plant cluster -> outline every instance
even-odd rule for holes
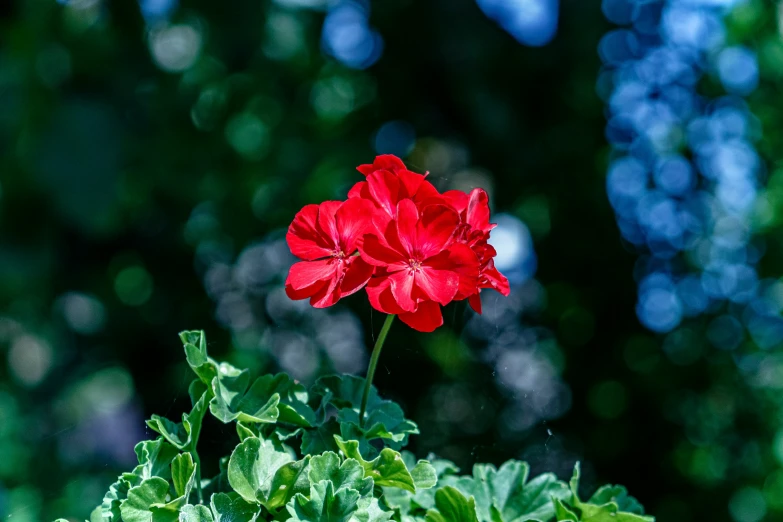
[[[203,331],[187,331],[180,334],[188,363],[196,376],[188,388],[193,408],[177,422],[155,415],[147,423],[160,437],[137,444],[138,467],[118,477],[90,518],[90,522],[245,522],[261,520],[278,520],[294,522],[416,522],[459,522],[590,521],[651,522],[639,503],[621,486],[602,486],[586,502],[579,499],[579,463],[568,485],[549,472],[530,479],[528,464],[512,459],[498,468],[487,464],[475,464],[472,475],[461,475],[454,464],[430,454],[427,460],[417,460],[410,452],[401,451],[410,436],[419,432],[415,423],[405,418],[400,405],[381,398],[372,388],[364,416],[358,415],[365,379],[344,375],[324,376],[309,390],[284,374],[261,376],[252,381],[248,371],[209,358]],[[231,455],[221,459],[219,475],[204,479],[197,447],[207,411],[220,422],[235,425],[239,441]]]

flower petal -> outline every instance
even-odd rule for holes
[[[372,227],[372,217],[375,212],[374,206],[371,202],[357,198],[347,200],[342,204],[336,212],[335,218],[336,228],[339,239],[339,246],[346,255],[350,255],[356,250],[358,242],[364,234],[371,231]]]
[[[315,308],[325,308],[336,304],[340,298],[340,290],[338,282],[339,278],[334,278],[329,280],[329,284],[318,290],[310,299],[310,304]]]
[[[445,205],[430,205],[424,208],[417,229],[417,242],[416,247],[423,257],[425,259],[436,255],[446,248],[451,240],[459,224],[459,216],[453,209]]]
[[[331,255],[330,245],[318,230],[316,224],[318,213],[318,205],[312,204],[306,206],[297,213],[286,234],[286,240],[291,251],[298,258],[310,261]]]
[[[372,278],[366,288],[369,301],[372,307],[377,310],[384,313],[398,315],[406,312],[396,303],[391,291],[391,282],[387,276],[382,278]]]
[[[400,307],[405,311],[411,312],[416,310],[417,303],[413,298],[413,294],[415,278],[408,270],[401,270],[389,275],[389,279],[391,283],[391,290],[395,300]]]
[[[405,252],[409,258],[414,256],[418,249],[417,224],[419,220],[419,213],[413,201],[409,199],[402,199],[397,206],[397,214],[396,225],[397,237]]]
[[[406,259],[403,254],[394,250],[384,241],[374,234],[365,234],[362,242],[359,247],[361,257],[368,263],[375,266],[390,266],[402,262]]]
[[[490,217],[490,211],[487,192],[480,188],[475,188],[470,192],[466,213],[466,223],[476,230],[487,231],[491,229],[489,221]]]
[[[286,284],[291,286],[293,290],[301,290],[314,284],[319,281],[326,281],[338,277],[341,263],[335,262],[331,259],[311,261],[303,261],[295,263],[290,269],[287,277]]]
[[[373,172],[367,176],[367,180],[369,192],[374,202],[382,209],[391,216],[395,216],[396,209],[399,198],[400,187],[400,183],[397,177],[389,171],[383,170]]]
[[[444,305],[448,304],[456,295],[459,287],[460,278],[456,272],[449,270],[444,270],[423,266],[420,270],[416,271],[414,279],[417,287],[430,299]],[[394,292],[394,281],[393,279],[392,289]],[[403,308],[405,308],[404,304],[400,303]]]
[[[395,172],[399,170],[403,170],[406,168],[403,162],[397,157],[388,153],[387,155],[381,155],[377,156],[372,164],[364,164],[357,167],[357,170],[366,176],[377,170],[388,170],[392,172]]]
[[[325,201],[320,204],[318,209],[317,228],[328,242],[329,246],[334,249],[338,247],[339,241],[339,235],[336,220],[336,212],[344,202],[337,201]]]
[[[480,293],[477,293],[470,296],[468,300],[470,306],[476,313],[481,314],[482,312],[482,305],[480,297]]]
[[[340,287],[340,296],[345,297],[353,294],[365,286],[373,274],[374,268],[359,257],[353,257],[348,259],[348,267],[346,271]]]
[[[325,280],[321,281],[317,281],[311,285],[298,290],[296,290],[289,284],[285,284],[285,291],[287,296],[292,300],[300,300],[310,298],[318,292],[325,286],[329,286],[329,280]]]
[[[432,301],[422,301],[415,312],[411,312],[399,314],[399,318],[406,324],[417,331],[424,332],[431,332],[443,324],[443,319],[440,307],[438,304]]]

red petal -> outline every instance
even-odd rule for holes
[[[474,311],[479,314],[483,313],[482,312],[482,306],[480,296],[480,292],[470,296],[468,299],[469,304]]]
[[[391,283],[391,291],[397,304],[405,311],[411,312],[416,310],[417,303],[412,297],[415,279],[418,279],[406,270],[401,270],[390,275],[389,279]]]
[[[358,291],[365,286],[373,274],[374,270],[373,266],[368,264],[359,257],[351,257],[348,262],[349,264],[340,287],[341,297],[345,297]]]
[[[480,272],[480,265],[479,260],[475,252],[468,246],[460,243],[456,243],[451,245],[447,251],[448,252],[447,265],[455,272],[459,275],[459,288],[455,300],[461,300],[477,292],[478,288]]]
[[[419,224],[417,238],[417,249],[425,259],[436,255],[442,251],[449,243],[459,223],[459,217],[453,209],[444,205],[429,205],[423,210]]]
[[[310,304],[315,308],[325,308],[333,305],[339,301],[340,297],[340,289],[338,283],[338,278],[329,279],[329,284],[318,290],[310,299]]]
[[[340,263],[334,262],[330,259],[324,260],[297,262],[290,268],[286,282],[286,285],[290,285],[292,289],[298,291],[310,286],[319,281],[326,281],[334,278],[338,276],[338,271],[341,270]]]
[[[360,253],[362,258],[368,263],[375,266],[388,266],[405,261],[405,256],[391,248],[377,236],[373,234],[366,234],[359,248]]]
[[[397,206],[397,212],[396,229],[399,240],[406,253],[410,258],[418,250],[417,225],[419,218],[418,210],[412,200],[408,199],[402,199]]]
[[[425,182],[425,178],[423,175],[412,172],[408,170],[400,170],[397,174],[405,193],[404,197],[412,198],[416,194],[423,182]]]
[[[396,302],[391,292],[391,285],[390,280],[386,277],[381,278],[375,278],[371,279],[366,288],[370,304],[375,309],[384,313],[397,315],[405,312]]]
[[[469,196],[469,200],[466,213],[466,222],[474,229],[488,231],[490,226],[489,222],[490,216],[490,211],[487,194],[483,189],[477,188],[472,190]]]
[[[395,215],[396,208],[399,197],[399,190],[400,184],[398,178],[389,171],[383,170],[372,172],[367,178],[369,192],[374,202],[381,208],[391,216]]]
[[[489,287],[493,288],[506,297],[510,294],[510,286],[507,278],[500,273],[494,266],[494,262],[491,260],[485,269],[481,273],[482,279],[487,279],[488,285],[481,285],[484,287]]]
[[[342,203],[335,215],[336,228],[339,239],[339,244],[344,254],[349,255],[355,251],[359,239],[372,228],[372,216],[375,211],[372,203],[363,199],[355,198]]]
[[[328,286],[329,282],[327,281],[316,281],[314,284],[296,291],[290,284],[285,284],[285,290],[288,297],[293,300],[300,300],[312,297],[315,294],[325,286]]]
[[[426,332],[431,332],[443,324],[443,317],[439,305],[431,301],[424,301],[418,304],[417,310],[413,312],[399,314],[399,318],[406,324],[417,331]]]
[[[329,240],[329,245],[333,248],[337,248],[339,244],[339,235],[335,219],[337,211],[343,203],[339,201],[325,201],[320,204],[318,209],[317,228],[321,233],[325,240]]]
[[[442,270],[425,266],[415,273],[415,280],[416,286],[422,290],[427,297],[441,304],[446,305],[455,297],[459,286],[459,275],[455,272],[448,270]],[[399,304],[405,308],[402,303]],[[393,291],[395,286],[392,286]]]
[[[460,213],[466,209],[468,205],[469,197],[467,194],[462,191],[458,190],[451,190],[446,192],[442,195],[444,200],[450,205],[458,212]]]
[[[317,229],[316,223],[318,214],[318,205],[311,204],[306,206],[297,213],[287,232],[286,240],[292,253],[301,259],[308,260],[313,260],[325,257],[331,255],[330,245]]]
[[[348,194],[348,198],[359,198],[370,199],[366,181],[360,181],[353,185],[353,187],[349,190]]]
[[[387,154],[385,155],[380,155],[375,158],[373,165],[376,169],[385,169],[394,172],[401,170],[405,170],[406,168],[402,160],[396,156],[391,154]]]

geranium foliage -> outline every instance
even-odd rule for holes
[[[193,409],[178,422],[155,415],[147,424],[161,436],[135,446],[139,465],[110,485],[102,503],[91,513],[90,522],[246,522],[274,520],[294,522],[456,522],[592,521],[651,522],[637,501],[621,486],[603,486],[584,502],[578,494],[579,466],[569,484],[548,473],[530,478],[527,463],[511,460],[499,466],[476,464],[471,474],[461,475],[455,464],[432,455],[422,461],[402,449],[410,436],[419,432],[415,423],[405,418],[401,406],[380,397],[373,387],[363,419],[359,416],[364,380],[350,376],[324,376],[309,391],[284,374],[261,376],[252,381],[248,371],[209,358],[204,332],[190,331],[181,334],[188,362],[196,377],[189,388]],[[203,422],[216,421],[236,426],[237,444],[231,454],[220,460],[220,474],[202,478],[197,446]]]

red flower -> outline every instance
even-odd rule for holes
[[[504,295],[509,295],[509,282],[494,266],[495,249],[487,242],[494,224],[489,223],[490,211],[486,191],[477,188],[469,193],[453,190],[441,195],[424,175],[408,170],[400,159],[391,155],[381,155],[371,164],[362,165],[357,168],[367,179],[356,184],[350,191],[347,202],[328,201],[318,205],[308,205],[297,214],[288,231],[287,240],[293,254],[303,260],[293,265],[286,280],[286,292],[291,299],[309,299],[313,307],[326,307],[366,286],[371,306],[385,313],[399,315],[402,321],[419,331],[431,331],[443,324],[441,306],[455,300],[467,299],[474,310],[481,312],[480,290],[491,287]]]
[[[389,221],[383,236],[368,232],[359,248],[362,258],[368,263],[377,267],[376,275],[367,288],[369,298],[373,307],[385,313],[398,314],[403,322],[420,331],[432,331],[443,323],[439,305],[445,305],[454,300],[458,293],[474,289],[477,282],[479,262],[472,250],[464,244],[454,243],[454,235],[461,220],[455,210],[447,206],[438,204],[426,206],[421,212],[411,199],[403,199],[397,205],[396,218]]]
[[[368,178],[357,183],[349,190],[348,198],[361,198],[372,202],[383,211],[387,219],[396,217],[398,203],[404,199],[410,199],[419,206],[429,202],[440,201],[441,196],[435,187],[424,178],[427,176],[408,170],[400,159],[392,155],[381,155],[376,158],[373,164],[360,165],[357,169]],[[383,222],[381,227],[386,226]]]
[[[447,191],[443,196],[460,215],[460,224],[457,234],[456,240],[469,246],[476,255],[479,261],[479,271],[477,288],[469,289],[457,296],[458,300],[468,297],[470,305],[477,313],[481,313],[480,290],[484,288],[493,288],[505,296],[509,296],[510,288],[507,278],[500,273],[494,266],[494,258],[498,252],[488,242],[490,232],[496,225],[489,222],[490,214],[487,194],[483,189],[475,188],[469,194],[459,191]]]
[[[357,292],[367,283],[373,272],[373,268],[356,255],[358,244],[371,225],[374,210],[372,204],[360,199],[343,202],[327,201],[317,205],[313,204],[305,206],[295,217],[285,237],[292,253],[304,261],[296,263],[290,269],[285,286],[287,295],[294,300],[309,298],[312,306],[319,308],[331,306],[341,298]]]

